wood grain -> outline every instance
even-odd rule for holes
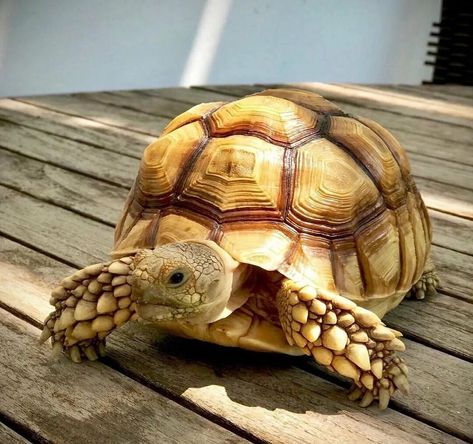
[[[473,255],[473,247],[471,234],[473,231],[473,221],[432,210],[429,210],[429,216],[430,216],[433,228],[433,244],[471,255]]]
[[[222,418],[240,428],[251,431],[257,438],[277,443],[296,442],[312,442],[322,439],[327,442],[384,441],[387,433],[394,442],[448,442],[450,438],[437,430],[390,409],[381,414],[375,409],[360,409],[346,399],[345,390],[294,366],[298,360],[280,355],[257,354],[158,335],[154,329],[138,324],[131,324],[111,335],[108,347],[112,365],[158,389],[165,389],[209,413]],[[49,283],[63,265],[7,240],[0,240],[1,263],[13,263],[18,272],[9,271],[10,289],[16,285],[21,289],[13,294],[0,286],[0,301],[5,305],[18,311],[39,323],[50,309],[48,301]],[[468,369],[461,363],[452,367],[452,379],[445,381],[447,392],[438,392],[436,388],[420,391],[420,410],[425,402],[429,404],[428,413],[445,428],[453,427],[455,433],[461,436],[470,433],[467,422],[458,423],[455,412],[449,414],[441,407],[447,402],[439,397],[450,393],[454,395],[446,406],[463,414],[468,405],[465,401],[466,393],[455,388]],[[449,367],[454,359],[436,351],[435,358]],[[83,370],[82,366],[72,366],[72,371],[89,372],[88,366]],[[421,368],[416,374],[422,379],[426,371]],[[423,384],[433,384],[430,376]],[[29,292],[32,297],[21,297]],[[41,353],[47,353],[48,349],[42,348]],[[52,274],[46,271],[52,266]],[[416,353],[422,353],[424,345]],[[331,427],[327,433],[327,423]]]
[[[125,156],[71,140],[60,137],[0,120],[0,147],[43,161],[115,184],[129,189],[138,170],[139,159]]]
[[[105,223],[114,227],[123,207],[128,191],[124,188],[112,185],[98,180],[11,152],[0,149],[0,184],[4,185],[34,197]]]
[[[473,191],[468,190],[463,188],[461,189],[452,185],[432,181],[418,177],[416,177],[415,180],[417,186],[427,207],[446,213],[459,216],[464,218],[473,219]]]
[[[71,212],[35,199],[13,190],[0,186],[0,200],[2,204],[2,210],[0,214],[0,232],[28,244],[54,257],[58,257],[79,267],[83,267],[89,264],[104,261],[112,247],[113,229],[97,222],[75,214]]]
[[[330,99],[344,101],[369,108],[387,110],[409,116],[436,121],[453,125],[468,127],[473,128],[473,106],[442,101],[432,97],[428,98],[423,98],[410,95],[400,92],[391,92],[381,91],[372,86],[366,85],[330,84],[314,83],[294,84],[319,91],[323,95]]]
[[[171,118],[187,110],[188,106],[180,102],[171,99],[154,96],[149,96],[132,91],[117,91],[112,93],[107,92],[101,93],[86,93],[74,94],[74,97],[95,101],[103,104],[115,106],[139,112],[158,116]]]
[[[26,444],[31,442],[11,429],[4,424],[0,422],[0,442],[7,444]]]
[[[468,301],[473,302],[473,260],[472,256],[451,251],[444,247],[432,246],[432,254],[433,260],[440,272],[441,280],[441,285],[442,291],[454,296],[458,296]]]
[[[52,362],[47,353],[47,346],[38,344],[37,338],[38,330],[25,322],[0,309],[0,366],[3,370],[0,385],[2,392],[1,413],[12,416],[44,440],[51,440],[58,443],[78,443],[86,441],[126,442],[181,442],[187,436],[198,436],[199,442],[228,443],[247,442],[245,440],[136,382],[99,363],[86,363],[79,368],[70,361]],[[10,344],[15,344],[14,353]]]
[[[454,86],[454,85],[377,85],[369,85],[378,90],[385,92],[401,93],[409,96],[413,96],[416,98],[436,99],[450,103],[457,104],[462,104],[468,106],[473,106],[473,88],[469,88],[465,86],[461,87],[462,91],[460,94],[454,94],[450,91],[446,90],[445,87]],[[471,95],[469,96],[468,91],[470,90]]]
[[[37,96],[18,99],[20,102],[32,104],[47,109],[61,112],[71,116],[77,116],[116,127],[143,133],[149,135],[158,136],[170,119],[144,113],[139,113],[133,110],[127,109],[105,104],[99,102],[76,97],[69,95],[57,95],[55,96]]]
[[[10,99],[1,99],[0,104],[0,118],[26,127],[43,131],[58,136],[99,147],[108,150],[133,157],[140,158],[145,147],[154,141],[155,137],[97,122],[86,118],[69,115]],[[164,127],[164,121],[161,126]]]
[[[402,332],[405,336],[433,347],[441,349],[473,362],[473,351],[471,346],[473,331],[471,320],[473,313],[473,304],[438,292],[435,297],[429,298],[420,302],[416,300],[405,300],[397,307],[383,318],[386,324]]]

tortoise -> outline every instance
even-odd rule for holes
[[[116,228],[112,261],[88,266],[63,280],[60,286],[53,290],[50,302],[56,309],[46,318],[41,340],[51,339],[54,352],[67,354],[73,361],[94,360],[105,354],[105,337],[127,321],[140,319],[154,324],[159,331],[247,350],[312,356],[318,364],[354,381],[349,397],[366,407],[377,399],[380,408],[385,408],[396,389],[408,392],[407,365],[395,354],[405,350],[401,333],[384,325],[381,318],[408,294],[421,298],[436,291],[438,280],[430,256],[432,230],[426,208],[410,174],[410,167],[404,149],[386,129],[369,119],[346,114],[339,107],[312,91],[288,88],[270,89],[230,102],[214,102],[197,105],[172,120],[156,141],[145,149],[137,175]]]

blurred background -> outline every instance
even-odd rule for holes
[[[433,68],[425,64],[432,24],[441,18],[441,0],[140,0],[81,0],[0,0],[0,96],[14,96],[89,91],[152,88],[185,85],[244,83],[302,82],[307,81],[330,82],[419,84],[433,78]]]

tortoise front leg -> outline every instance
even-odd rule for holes
[[[397,388],[408,393],[407,368],[402,359],[394,355],[394,351],[404,351],[405,347],[399,338],[402,334],[384,326],[378,316],[372,312],[358,306],[349,299],[289,280],[285,278],[277,295],[277,302],[282,326],[291,345],[296,344],[308,355],[312,355],[318,363],[354,381],[355,386],[348,398],[355,400],[361,398],[360,406],[366,407],[378,398],[380,409],[386,408],[390,398]]]
[[[45,320],[41,340],[46,341],[50,336],[54,354],[63,351],[75,362],[79,362],[83,359],[96,360],[99,355],[103,356],[105,349],[105,337],[115,329],[129,320],[134,320],[137,316],[135,312],[135,304],[131,298],[131,289],[130,282],[132,257],[126,257],[110,262],[91,265],[64,279],[59,287],[53,290],[50,302],[56,309]]]

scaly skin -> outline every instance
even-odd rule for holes
[[[398,389],[408,393],[407,368],[402,359],[394,355],[394,351],[404,351],[405,347],[400,339],[401,333],[386,327],[374,313],[358,306],[353,302],[341,296],[329,294],[316,288],[285,279],[277,295],[277,301],[281,323],[289,343],[298,345],[307,355],[312,355],[317,362],[327,368],[353,380],[354,388],[349,396],[352,401],[361,397],[360,405],[366,407],[377,399],[381,409],[385,409],[392,394]]]
[[[64,279],[59,287],[53,290],[50,302],[56,309],[45,320],[41,340],[46,341],[50,336],[54,354],[58,354],[62,351],[75,362],[80,362],[84,360],[94,360],[105,354],[105,338],[114,330],[128,321],[136,319],[135,305],[131,297],[131,287],[129,283],[133,257],[126,257],[116,261],[92,265],[78,271],[71,276]]]
[[[440,285],[440,281],[436,272],[434,268],[430,271],[425,272],[422,276],[406,295],[407,298],[414,298],[420,300],[424,299],[425,296],[432,297],[437,294],[437,289]]]

